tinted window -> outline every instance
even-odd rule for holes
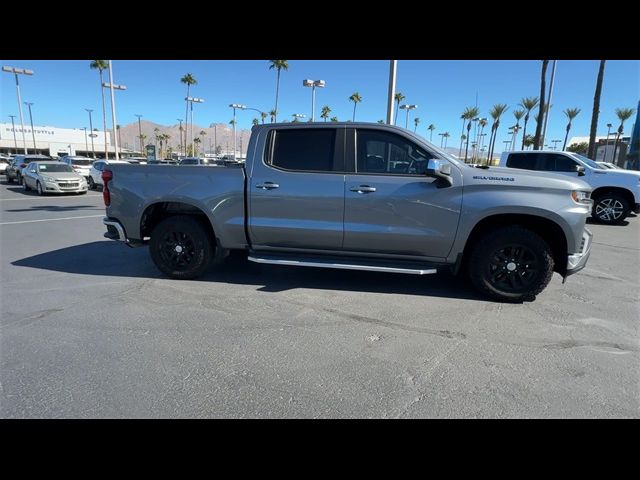
[[[105,162],[95,162],[93,165],[96,170],[101,171],[103,170],[105,164],[103,163]]]
[[[542,156],[541,169],[546,171],[569,172],[576,172],[576,167],[577,163],[572,159],[568,157],[563,155],[553,154],[544,154]]]
[[[301,171],[340,171],[344,169],[340,166],[334,167],[334,155],[335,129],[283,129],[275,132],[272,160],[272,165],[283,169]]]
[[[428,160],[434,156],[410,141],[398,135],[374,130],[357,130],[357,173],[395,174],[406,175],[425,175]]]
[[[71,163],[74,165],[85,166],[89,166],[92,164],[92,160],[88,159],[71,159]]]
[[[72,168],[68,165],[61,163],[59,164],[41,164],[39,167],[39,171],[42,172],[73,172]]]
[[[506,163],[506,167],[532,170],[536,170],[536,165],[538,154],[533,153],[529,154],[521,153],[514,153],[509,155]]]

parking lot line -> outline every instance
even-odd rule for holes
[[[27,200],[31,200],[62,199],[79,199],[96,196],[97,197],[103,197],[99,194],[95,194],[89,195],[88,194],[83,196],[67,196],[61,197],[63,196],[55,197],[52,196],[48,197],[43,197],[39,196],[35,197],[15,198],[10,198],[0,199],[0,201],[12,201]]]
[[[40,222],[55,221],[64,220],[79,219],[90,218],[105,217],[104,213],[99,215],[79,216],[70,217],[54,218],[47,219],[29,220],[24,221],[4,222],[0,223],[0,225],[20,224]]]

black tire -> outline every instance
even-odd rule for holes
[[[613,192],[608,192],[603,194],[599,194],[594,200],[592,211],[592,218],[597,222],[609,225],[618,225],[622,223],[629,214],[631,210],[631,207],[628,201],[622,196]]]
[[[191,216],[172,216],[161,221],[152,231],[149,243],[151,257],[156,266],[164,273],[173,279],[194,279],[201,275],[209,266],[217,248],[214,241],[211,237],[203,224]]]
[[[469,276],[474,286],[482,293],[498,301],[515,303],[534,299],[550,282],[554,269],[554,262],[551,248],[541,237],[534,232],[521,227],[512,226],[500,228],[486,233],[476,240],[470,255],[468,267]]]
[[[29,191],[32,189],[27,185],[26,180],[23,176],[22,181],[22,185],[25,191]]]
[[[20,185],[22,182],[22,177],[18,172],[16,175],[16,182]]]
[[[38,195],[43,196],[47,193],[42,189],[41,183],[38,181],[36,185],[36,187]]]
[[[92,177],[90,176],[88,181],[89,187],[89,189],[94,190],[95,190],[96,186],[96,185]]]
[[[6,176],[6,180],[8,184],[12,184],[14,180],[14,179],[7,174],[8,175],[4,175]]]

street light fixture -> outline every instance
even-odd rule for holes
[[[233,158],[235,162],[236,160],[237,143],[236,132],[236,109],[240,109],[242,110],[247,109],[246,105],[238,104],[234,103],[229,105],[229,107],[233,109],[233,131],[234,147]]]
[[[14,118],[15,120],[15,115],[9,115],[9,116],[11,119],[12,123],[12,127],[14,142],[14,148],[16,155],[18,150],[16,135],[15,130]]]
[[[203,103],[204,99],[196,97],[186,97],[185,100],[189,103],[190,109],[190,114],[191,132],[189,135],[189,118],[186,119],[185,136],[185,154],[186,156],[187,143],[188,141],[187,136],[189,136],[193,142],[193,103]],[[192,155],[194,150],[192,149]]]
[[[398,107],[401,109],[407,110],[406,111],[406,117],[405,128],[409,129],[408,128],[408,125],[409,111],[418,108],[418,105],[411,105],[405,104]]]
[[[292,114],[292,115],[294,118],[294,120],[292,121],[297,122],[299,118],[304,118],[307,116],[303,114],[294,113],[296,114]]]
[[[609,138],[611,129],[613,125],[610,123],[606,124],[607,128],[608,127],[607,139],[606,140],[605,148],[604,152],[603,161],[606,161],[606,159],[608,147]]]
[[[34,74],[33,70],[19,68],[7,66],[3,66],[2,69],[4,72],[13,73],[15,76],[16,87],[20,118],[21,122],[23,144],[24,154],[28,154],[27,150],[24,128],[24,123],[22,107],[22,103],[20,91],[18,75],[21,74],[30,76]]]
[[[312,87],[312,105],[311,122],[315,122],[315,87],[321,88],[325,88],[325,80],[316,80],[304,79],[303,82],[303,87]]]
[[[142,136],[141,127],[141,119],[142,115],[140,114],[134,114],[138,119],[139,132],[140,150],[142,156],[144,153],[144,149]]]
[[[551,143],[553,143],[553,149],[555,152],[556,148],[557,143],[562,143],[562,140],[552,140]]]
[[[34,150],[34,154],[37,154],[36,142],[35,139],[35,133],[33,123],[31,106],[33,105],[33,102],[24,102],[28,107],[29,111],[30,123],[31,127],[33,144]]]

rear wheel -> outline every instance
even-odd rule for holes
[[[13,178],[11,177],[7,174],[5,174],[7,183],[12,184],[13,182]]]
[[[553,274],[554,264],[552,252],[547,243],[537,234],[529,230],[516,226],[501,228],[487,233],[477,240],[472,250],[469,261],[469,275],[472,282],[478,290],[496,300],[507,302],[521,302],[527,300],[533,300],[549,283]]]
[[[604,224],[615,225],[620,224],[628,216],[631,209],[630,205],[624,197],[618,194],[612,192],[598,195],[594,200],[594,203],[592,211],[592,217],[596,220]]]
[[[96,185],[92,177],[90,176],[88,181],[89,187],[89,189],[94,190],[96,187]]]
[[[216,247],[213,239],[202,224],[194,218],[189,216],[174,216],[165,219],[158,224],[152,232],[149,244],[151,257],[156,266],[164,273],[173,279],[192,279],[201,275],[208,267],[215,253]]]

